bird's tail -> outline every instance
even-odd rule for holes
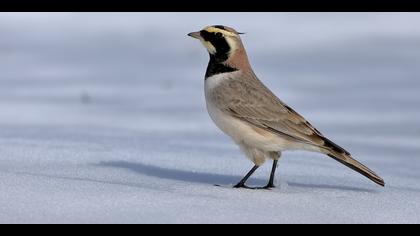
[[[351,157],[351,154],[342,148],[331,141],[325,138],[324,143],[325,141],[325,144],[323,152],[335,160],[354,170],[368,178],[372,181],[379,185],[384,186],[385,186],[385,184],[384,180],[373,171],[361,163]]]

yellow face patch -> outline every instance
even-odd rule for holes
[[[216,48],[209,42],[202,39],[200,39],[201,42],[208,51],[209,53],[214,54],[216,53]]]
[[[219,33],[223,34],[224,37],[229,45],[231,50],[230,50],[229,54],[236,50],[237,48],[237,42],[236,42],[239,37],[236,33],[223,29],[218,28],[211,26],[204,28],[203,31],[206,31],[210,33]],[[212,43],[203,39],[200,39],[201,42],[208,51],[209,53],[214,54],[215,54],[217,50],[216,49],[212,44]]]
[[[211,26],[205,28],[202,30],[204,30],[211,33],[219,32],[226,36],[238,37],[238,35],[234,33],[227,30],[225,30]]]

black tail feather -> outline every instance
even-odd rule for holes
[[[365,166],[359,162],[358,162],[350,157],[347,157],[357,164],[357,165],[351,163],[347,161],[346,161],[342,158],[337,157],[331,154],[327,154],[327,155],[346,166],[359,173],[366,177],[377,184],[383,186],[385,186],[385,183],[383,179],[381,178],[375,173]]]
[[[322,138],[324,142],[325,147],[329,148],[336,152],[345,154],[346,155],[350,155],[350,153],[348,152],[343,148],[333,142],[327,138],[326,137],[322,137]]]

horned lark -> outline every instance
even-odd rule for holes
[[[255,165],[234,188],[249,188],[245,184],[249,177],[268,159],[273,159],[273,165],[268,184],[262,188],[269,189],[274,187],[274,179],[278,161],[282,151],[291,150],[303,150],[323,153],[365,176],[379,185],[384,186],[384,180],[371,170],[351,157],[350,153],[327,138],[300,115],[274,95],[255,75],[248,60],[247,54],[240,38],[240,33],[229,27],[217,25],[207,27],[200,31],[189,33],[188,36],[199,39],[210,55],[210,59],[205,76],[205,96],[208,113],[216,125],[225,133],[230,136],[245,154]]]

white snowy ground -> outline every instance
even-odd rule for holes
[[[12,14],[0,13],[0,223],[420,223],[420,14],[309,14],[305,13],[287,14],[87,14]],[[387,183],[386,188],[378,187],[362,176],[319,154],[303,152],[286,152],[281,160],[276,181],[280,188],[271,191],[238,190],[227,187],[214,187],[213,183],[228,186],[237,182],[253,165],[243,157],[235,145],[214,126],[206,113],[203,95],[203,76],[208,57],[198,42],[185,35],[210,24],[226,24],[246,32],[243,38],[256,73],[274,92],[308,119],[326,135],[349,150],[358,159],[381,175]],[[267,163],[251,181],[251,185],[264,185],[268,177],[271,163]]]

